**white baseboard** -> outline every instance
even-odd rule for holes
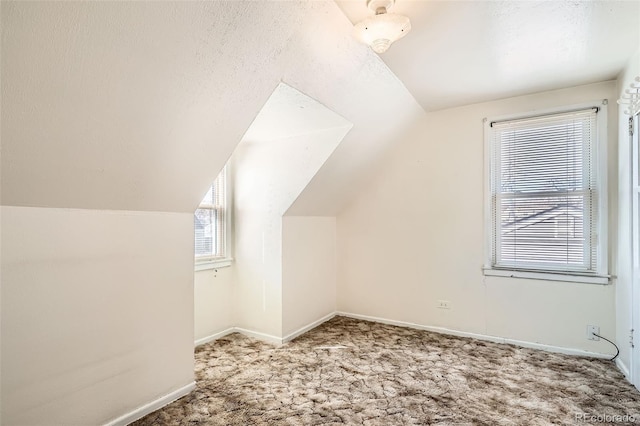
[[[195,347],[214,341],[228,335],[232,333],[239,333],[249,337],[269,343],[279,345],[283,344],[283,339],[279,337],[264,333],[243,328],[239,327],[231,327],[221,332],[216,333],[206,337],[199,339],[194,342]]]
[[[268,334],[238,327],[234,327],[196,341],[196,346],[215,340],[234,332],[240,333],[246,336],[278,345],[286,343],[307,332],[338,315],[351,318],[428,331],[444,334],[471,338],[505,344],[512,344],[517,346],[576,356],[580,356],[607,359],[612,355],[575,349],[532,342],[456,330],[441,327],[429,326],[413,323],[340,311],[335,311],[313,322],[282,338]],[[626,377],[630,378],[628,370],[618,359],[616,364]]]
[[[576,349],[544,344],[505,338],[503,343],[511,344],[522,347],[527,348],[544,350],[545,351],[558,353],[575,356],[588,357],[602,359],[608,359],[612,358],[612,355]]]
[[[494,336],[455,330],[440,327],[428,326],[402,321],[393,320],[365,315],[351,313],[338,311],[336,315],[352,318],[411,328],[462,337],[468,337],[491,342],[516,345],[521,347],[544,350],[545,351],[577,356],[582,356],[605,359],[612,357],[606,354],[591,352],[577,349],[555,346]]]
[[[282,338],[283,343],[288,342],[305,333],[315,328],[325,322],[335,317],[337,313],[333,312],[313,322]]]
[[[242,334],[246,336],[250,337],[270,343],[280,345],[283,343],[283,339],[279,337],[260,332],[250,330],[238,327],[234,327],[234,331]]]
[[[142,406],[105,424],[105,426],[125,426],[143,417],[148,414],[153,412],[188,394],[196,387],[195,381],[178,389],[156,400]]]
[[[278,345],[288,342],[327,321],[335,317],[336,313],[333,312],[309,324],[282,338],[272,335],[239,327],[231,327],[221,332],[213,334],[204,338],[199,339],[195,341],[195,347],[218,339],[232,333],[236,332],[255,339]]]
[[[225,330],[211,335],[197,340],[194,342],[194,346],[199,346],[206,343],[216,340],[234,332],[236,328],[232,327],[231,327]]]
[[[618,368],[624,375],[626,379],[630,382],[631,382],[631,376],[628,367],[624,364],[620,358],[617,358],[615,362]]]

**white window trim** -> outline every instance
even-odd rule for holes
[[[609,284],[611,278],[608,274],[608,193],[607,170],[607,145],[608,99],[547,109],[484,118],[484,197],[484,260],[483,273],[487,276],[498,276],[502,277],[571,282],[594,284]],[[528,118],[596,107],[600,109],[596,116],[597,130],[596,159],[596,177],[598,196],[599,219],[597,227],[598,231],[598,248],[599,252],[597,274],[566,273],[550,271],[532,271],[521,269],[496,268],[491,266],[492,245],[491,190],[491,158],[490,127],[492,122]]]
[[[202,259],[196,260],[194,268],[195,271],[200,271],[230,267],[233,262],[233,258],[219,258],[217,259]]]
[[[200,271],[224,268],[232,266],[234,260],[232,256],[233,250],[233,218],[233,201],[231,164],[229,162],[223,169],[225,176],[226,204],[225,227],[226,257],[213,257],[209,256],[195,257],[194,266],[194,271]]]

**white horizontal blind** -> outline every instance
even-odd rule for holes
[[[492,147],[491,170],[492,267],[524,270],[584,273],[596,273],[598,261],[597,226],[598,215],[597,208],[595,153],[597,108],[532,118],[492,123],[490,134]]]
[[[226,257],[226,210],[227,206],[226,191],[226,169],[225,167],[210,187],[204,198],[195,213],[194,222],[195,244],[195,255],[196,259],[201,260],[220,258]]]

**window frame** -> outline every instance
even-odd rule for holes
[[[607,284],[611,281],[608,272],[608,213],[607,144],[608,100],[603,100],[590,102],[490,117],[483,119],[484,133],[484,191],[483,195],[484,209],[484,260],[483,273],[487,276],[495,276],[541,280],[573,282],[595,284]],[[595,163],[596,201],[598,212],[598,219],[596,225],[596,242],[598,251],[596,272],[584,272],[566,271],[501,267],[492,266],[493,245],[492,202],[492,148],[493,150],[491,123],[498,121],[506,121],[531,118],[562,113],[591,108],[599,108],[596,118],[596,139],[593,144],[592,157]]]
[[[230,165],[228,164],[223,167],[220,173],[215,179],[224,174],[225,203],[224,204],[224,226],[223,228],[225,237],[224,240],[224,256],[196,256],[194,250],[194,270],[198,271],[222,268],[231,266],[233,261],[232,252],[232,218],[233,206],[232,201],[233,199],[231,190],[232,188],[231,180]],[[194,213],[194,244],[195,242],[195,211]],[[197,209],[203,208],[202,203],[198,205]]]

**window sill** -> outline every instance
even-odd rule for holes
[[[204,260],[196,261],[194,268],[195,271],[201,271],[206,270],[217,269],[227,267],[231,267],[233,260],[232,258],[226,258],[224,259]]]
[[[552,281],[571,282],[604,285],[609,284],[610,275],[588,275],[570,274],[547,272],[537,272],[517,270],[501,269],[495,269],[486,267],[482,269],[485,276],[493,276],[528,279]]]

